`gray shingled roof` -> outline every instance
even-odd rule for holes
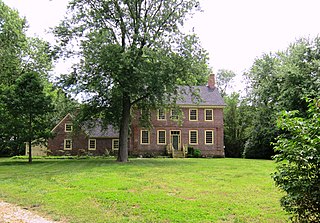
[[[217,88],[212,89],[206,86],[201,86],[189,87],[181,86],[178,90],[181,96],[177,102],[178,105],[189,105],[212,106],[224,106],[226,105]],[[104,129],[101,120],[98,120],[92,124],[87,123],[83,125],[83,129],[88,136],[92,138],[106,137],[113,138],[119,138],[119,132],[112,125],[108,125],[106,129]],[[194,95],[200,95],[201,100]]]
[[[212,89],[206,86],[201,86],[187,87],[183,86],[179,88],[179,91],[181,95],[181,100],[180,98],[177,102],[178,105],[194,105],[192,104],[207,106],[226,106],[223,99],[218,90],[216,87]],[[198,98],[192,94],[193,91],[197,95],[199,95],[202,100],[197,100]]]
[[[105,129],[102,127],[102,123],[98,120],[93,126],[88,124],[85,124],[83,127],[84,130],[87,135],[92,138],[106,137],[113,138],[119,138],[119,134],[117,130],[111,125],[108,125]]]

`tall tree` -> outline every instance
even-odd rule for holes
[[[245,153],[247,157],[256,158],[269,158],[273,153],[273,148],[271,144],[280,132],[276,125],[277,115],[281,110],[297,110],[305,115],[308,108],[304,99],[306,96],[313,97],[319,96],[320,88],[320,74],[319,70],[320,58],[319,54],[320,46],[320,38],[316,38],[312,40],[304,39],[299,40],[295,43],[289,46],[287,50],[283,52],[279,52],[272,54],[266,54],[256,60],[247,75],[251,84],[251,101],[256,110],[253,116],[253,127],[251,136],[246,145]]]
[[[8,99],[17,99],[12,97],[15,93],[19,79],[27,74],[36,72],[40,79],[42,84],[46,84],[49,85],[48,78],[48,73],[52,67],[52,52],[48,43],[40,39],[27,37],[25,33],[27,27],[25,19],[20,17],[18,12],[7,6],[0,0],[0,121],[0,155],[12,155],[21,154],[24,148],[25,136],[21,119],[24,113],[15,114],[15,109],[12,104],[8,103]],[[49,126],[43,126],[45,130]]]
[[[15,10],[13,10],[6,5],[0,0],[0,85],[10,85],[14,82],[15,78],[19,76],[21,67],[22,51],[25,50],[27,38],[25,34],[26,26],[26,19],[20,18],[19,13]]]
[[[45,139],[49,137],[48,125],[48,121],[47,114],[52,112],[53,108],[52,101],[51,97],[47,96],[44,91],[44,88],[39,75],[35,72],[27,72],[20,76],[16,81],[16,83],[13,88],[9,91],[5,102],[7,106],[7,110],[14,116],[17,117],[13,120],[16,122],[14,126],[19,126],[19,131],[21,138],[22,142],[28,142],[29,152],[29,162],[32,163],[32,142],[35,140]]]
[[[216,77],[217,82],[217,86],[220,92],[223,97],[227,95],[227,93],[226,92],[229,87],[231,87],[233,78],[237,75],[231,70],[221,69],[219,69],[217,73],[217,79]]]
[[[233,92],[230,96],[225,96],[224,99],[227,106],[224,110],[224,133],[225,153],[226,157],[242,157],[243,152],[244,150],[245,144],[249,136],[249,133],[251,129],[251,124],[253,109],[246,99],[241,99],[238,93]]]
[[[128,162],[128,134],[130,123],[131,111],[133,107],[148,109],[164,104],[176,96],[178,85],[193,85],[204,80],[209,73],[207,65],[207,54],[199,44],[198,38],[194,34],[186,35],[181,32],[181,28],[186,20],[195,10],[199,9],[199,2],[195,0],[104,0],[72,0],[69,5],[69,17],[60,24],[54,31],[61,41],[61,46],[64,52],[70,53],[74,48],[67,47],[78,41],[79,45],[77,54],[82,58],[75,68],[75,72],[64,78],[66,83],[75,86],[78,92],[85,92],[87,97],[86,105],[90,107],[90,113],[98,114],[107,122],[111,122],[120,128],[120,145],[118,157],[119,162]]]

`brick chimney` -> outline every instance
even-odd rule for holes
[[[208,79],[208,85],[207,83],[208,88],[213,89],[215,88],[215,74],[210,74],[209,78]]]

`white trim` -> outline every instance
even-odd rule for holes
[[[69,116],[72,118],[71,114],[69,113],[62,119],[61,120],[51,131],[52,132],[59,126],[60,126],[61,123]]]
[[[189,121],[192,121],[190,122],[194,121],[198,121],[198,109],[196,108],[190,108],[189,111]],[[196,111],[196,119],[195,120],[191,120],[191,112],[192,110]]]
[[[175,109],[171,109],[170,112],[170,119],[175,121],[179,120],[179,112]],[[174,115],[173,114],[173,112],[176,112],[176,114]],[[177,116],[176,118],[172,118],[174,117],[172,116]]]
[[[64,139],[64,150],[72,150],[73,144],[72,146],[73,142],[72,144],[72,139]],[[66,148],[66,141],[69,140],[70,142],[70,148]]]
[[[179,140],[178,145],[179,148],[178,149],[182,148],[181,147],[181,139],[182,141],[181,136],[181,130],[170,130],[170,144],[173,144],[173,137],[174,135],[179,136]],[[172,134],[172,132],[179,132],[179,134]]]
[[[157,130],[157,144],[160,145],[166,145],[166,140],[167,142],[166,137],[166,130]],[[164,143],[159,143],[159,133],[160,131],[164,132]]]
[[[204,138],[205,144],[206,145],[213,145],[214,143],[214,130],[205,130]],[[207,132],[212,132],[212,143],[207,143]]]
[[[112,150],[114,151],[118,151],[119,149],[119,139],[112,139]],[[118,141],[118,148],[114,148],[116,147],[114,146],[116,141]]]
[[[198,145],[199,141],[198,134],[198,130],[189,130],[189,144],[192,145]],[[191,132],[196,132],[196,143],[191,143]]]
[[[65,122],[65,127],[64,131],[67,132],[72,132],[73,130],[73,124],[69,122],[67,122],[66,124]],[[67,129],[67,125],[69,125],[71,129],[70,131],[68,130]]]
[[[206,108],[210,109],[219,108],[225,108],[226,106],[227,105],[222,106],[208,105],[199,105],[189,104],[186,104],[182,105],[178,105],[178,107],[183,108]]]
[[[157,109],[157,120],[160,121],[165,121],[166,119],[166,110],[164,109]],[[164,114],[164,119],[159,119],[160,110],[162,110]]]
[[[208,109],[204,109],[204,121],[206,121],[210,122],[214,121],[214,114],[213,109]],[[212,119],[211,120],[207,119],[206,111],[210,111],[211,110],[212,112]]]
[[[96,139],[88,139],[88,150],[96,150]],[[94,141],[94,148],[90,148],[90,141]]]
[[[150,131],[148,130],[140,130],[140,144],[143,145],[149,145],[150,143]],[[143,143],[142,140],[142,132],[145,131],[148,133],[148,143]]]

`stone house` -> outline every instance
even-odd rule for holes
[[[181,87],[178,91],[183,92],[181,98],[177,103],[180,113],[175,109],[161,109],[151,112],[150,117],[152,128],[144,128],[139,125],[139,116],[141,115],[139,111],[135,111],[132,121],[131,130],[129,141],[129,155],[147,156],[170,155],[174,157],[184,157],[189,147],[200,150],[202,155],[206,157],[224,157],[223,124],[223,110],[225,104],[215,85],[214,75],[210,75],[207,86],[194,86],[192,92],[196,92],[200,99],[195,99],[189,87]],[[107,129],[103,129],[98,121],[94,127],[83,126],[80,131],[73,131],[72,119],[72,115],[68,114],[55,127],[52,131],[55,136],[48,141],[48,150],[54,155],[64,154],[79,155],[83,153],[95,155],[102,155],[112,153],[116,153],[119,147],[118,132],[110,125]]]

